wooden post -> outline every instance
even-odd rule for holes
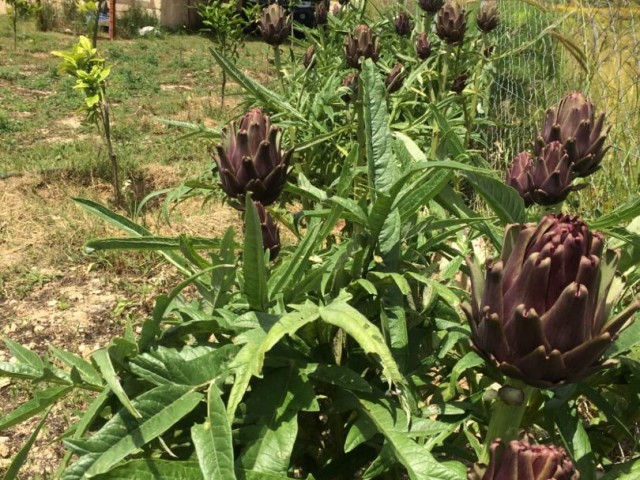
[[[114,41],[116,30],[116,21],[115,23],[116,15],[116,0],[109,0],[109,39]]]

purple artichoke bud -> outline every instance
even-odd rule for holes
[[[477,25],[480,30],[485,33],[489,33],[498,27],[499,21],[499,14],[497,4],[494,0],[488,0],[481,3],[476,19]]]
[[[426,33],[422,32],[417,37],[415,48],[418,58],[424,61],[430,56],[431,52],[431,45],[429,41]]]
[[[341,97],[345,103],[349,103],[357,93],[358,85],[358,77],[354,72],[350,72],[342,79],[341,86],[347,88],[347,92]]]
[[[463,42],[466,28],[466,21],[465,12],[461,5],[455,0],[450,0],[439,10],[436,25],[436,34],[445,42],[452,45],[458,45]]]
[[[386,89],[388,93],[393,93],[399,90],[403,86],[405,78],[404,65],[397,63],[388,75],[385,82]]]
[[[260,31],[264,41],[270,45],[275,46],[279,46],[287,39],[291,32],[291,17],[286,15],[284,8],[278,4],[271,4],[263,9],[261,18],[259,24]]]
[[[609,251],[603,252],[603,235],[591,232],[578,217],[560,214],[546,215],[538,225],[512,225],[507,229],[500,260],[488,265],[485,281],[481,278],[477,266],[471,263],[472,303],[462,305],[471,327],[473,344],[482,354],[509,376],[520,379],[533,386],[546,387],[582,379],[606,365],[599,362],[600,357],[640,308],[640,298],[609,320],[612,304],[607,298],[613,280],[618,258],[617,252]]]
[[[601,114],[596,118],[594,105],[580,92],[575,92],[566,96],[554,107],[550,108],[547,112],[543,127],[535,146],[535,152],[538,156],[547,144],[553,141],[558,141],[562,143],[568,154],[573,174],[578,177],[585,177],[593,173],[600,168],[602,160],[608,149],[604,147],[608,131],[603,129],[604,119],[604,114]]]
[[[547,206],[556,204],[565,200],[570,192],[584,188],[588,184],[572,185],[573,177],[571,170],[571,165],[566,151],[560,142],[554,141],[547,145],[540,156],[533,161],[527,152],[521,152],[514,160],[512,168],[507,174],[507,183],[517,190],[528,207],[534,203]]]
[[[303,60],[303,64],[306,69],[307,69],[314,64],[315,58],[315,47],[314,45],[310,45],[307,50],[304,56]]]
[[[450,88],[451,91],[458,94],[462,93],[466,87],[467,82],[468,78],[468,75],[464,74],[460,75],[454,79]]]
[[[360,65],[361,59],[370,58],[375,62],[379,61],[380,45],[377,37],[366,24],[360,24],[355,27],[353,34],[348,35],[345,45],[345,55],[348,67],[360,69]]]
[[[244,197],[247,192],[252,192],[252,198],[264,205],[270,205],[277,199],[285,185],[289,171],[289,166],[293,152],[293,148],[285,153],[281,151],[280,129],[271,124],[270,118],[257,108],[247,113],[241,121],[239,131],[233,122],[229,124],[228,131],[222,134],[226,144],[216,146],[217,154],[215,158],[218,168],[222,190],[231,198],[244,202]]]
[[[532,163],[531,155],[527,152],[519,152],[513,160],[511,167],[507,172],[506,177],[506,183],[518,191],[518,192],[523,199],[527,207],[534,203],[531,197],[532,186],[532,182],[530,174]]]
[[[495,441],[491,444],[489,465],[485,468],[478,466],[469,475],[469,480],[577,480],[581,477],[575,468],[570,458],[562,448],[551,445],[532,445],[519,441],[512,441],[507,445],[500,441]]]
[[[328,23],[328,10],[326,5],[324,1],[322,1],[316,5],[315,14],[315,19],[316,25],[324,25]]]
[[[264,248],[269,250],[270,254],[270,259],[271,261],[275,260],[279,253],[281,244],[280,243],[279,229],[275,224],[270,214],[261,203],[256,201],[254,203],[257,209],[261,226],[263,243]]]
[[[400,36],[406,36],[410,35],[410,34],[413,29],[413,24],[410,16],[407,12],[401,11],[395,19],[395,29],[396,33]]]
[[[444,0],[418,0],[420,7],[425,11],[430,14],[434,14],[438,12],[442,7],[444,3]]]

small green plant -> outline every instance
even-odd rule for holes
[[[97,1],[91,0],[80,0],[77,4],[78,11],[88,20],[87,26],[89,33],[91,36],[91,46],[96,49],[99,26],[99,15],[106,5],[106,0]]]
[[[237,60],[239,48],[243,43],[244,30],[247,28],[248,24],[237,7],[236,2],[225,0],[212,0],[207,3],[198,3],[198,11],[205,27],[202,30],[215,46],[224,56],[232,61]],[[221,95],[221,105],[224,106],[225,92],[227,78],[226,71],[222,70]],[[246,18],[252,18],[249,13]]]
[[[99,56],[96,48],[92,46],[91,42],[87,36],[80,36],[79,40],[70,51],[54,51],[52,54],[63,59],[59,66],[59,72],[70,75],[76,79],[74,88],[83,92],[85,100],[81,110],[86,113],[86,121],[95,123],[103,138],[111,164],[112,176],[116,204],[122,204],[118,161],[112,145],[111,130],[109,112],[109,106],[106,93],[106,81],[111,71],[111,66],[107,66],[104,59]]]
[[[7,11],[11,25],[13,34],[13,46],[15,51],[17,47],[17,26],[19,20],[30,16],[38,10],[38,5],[28,0],[6,0],[8,8]]]

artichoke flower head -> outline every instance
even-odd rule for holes
[[[476,18],[477,27],[484,33],[489,33],[498,27],[499,21],[499,14],[496,0],[483,0],[478,11]]]
[[[502,441],[493,441],[490,447],[490,458],[489,465],[485,468],[478,466],[468,476],[469,480],[578,480],[580,476],[571,459],[563,449],[552,445],[531,445],[525,442],[517,441],[512,441],[505,445]]]
[[[348,35],[345,44],[345,54],[347,65],[352,68],[360,69],[362,59],[371,58],[374,62],[378,61],[380,53],[380,44],[378,38],[366,24],[358,24],[354,29],[353,33]]]
[[[430,56],[432,51],[430,42],[426,33],[424,32],[420,32],[417,37],[415,47],[418,58],[424,61]]]
[[[604,129],[604,114],[600,114],[596,119],[595,106],[580,92],[575,92],[566,96],[555,106],[547,110],[545,121],[536,143],[535,148],[536,155],[540,155],[545,146],[554,141],[562,143],[568,154],[574,176],[585,177],[593,173],[600,168],[602,160],[608,149],[603,146],[607,137],[608,129]]]
[[[409,36],[413,28],[413,24],[410,16],[406,11],[402,11],[395,17],[394,25],[396,33],[400,36]]]
[[[488,265],[484,281],[478,266],[469,258],[472,287],[472,304],[464,304],[463,309],[471,326],[472,340],[477,350],[505,374],[537,387],[548,387],[585,378],[604,366],[599,359],[640,308],[640,298],[610,320],[612,305],[608,295],[614,276],[619,254],[610,250],[605,252],[602,234],[590,232],[586,224],[577,217],[561,214],[552,214],[544,217],[538,225],[511,225],[506,232],[501,259]]]
[[[289,36],[291,32],[291,17],[287,15],[284,9],[281,5],[274,3],[264,8],[259,23],[260,31],[264,41],[270,45],[275,46],[281,45]]]
[[[445,42],[451,45],[459,45],[463,43],[466,27],[466,18],[464,9],[457,0],[448,0],[446,4],[439,10],[436,22],[436,34]]]
[[[519,192],[527,207],[534,203],[547,206],[554,205],[565,200],[570,192],[589,186],[585,183],[577,185],[572,184],[574,179],[568,154],[560,142],[554,141],[545,146],[541,154],[533,160],[528,152],[521,152],[516,156],[510,169],[507,173],[506,182]]]
[[[230,198],[239,201],[233,205],[241,209],[247,192],[252,192],[252,199],[261,203],[266,206],[275,202],[285,185],[289,171],[289,166],[293,153],[293,149],[283,153],[281,149],[281,140],[280,129],[271,123],[270,117],[264,114],[260,108],[254,108],[241,119],[239,130],[233,122],[229,124],[228,129],[222,136],[225,143],[217,146],[215,160],[217,164],[221,187]]]
[[[443,5],[445,0],[418,0],[419,6],[426,12],[430,14],[434,14],[438,12]]]

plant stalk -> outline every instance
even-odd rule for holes
[[[284,93],[285,95],[285,88],[284,79],[282,73],[281,64],[281,60],[280,51],[278,46],[273,46],[274,52],[274,59],[278,77],[281,85],[283,95]]]
[[[504,386],[522,390],[523,396],[523,402],[519,405],[507,404],[499,397],[494,401],[492,413],[485,440],[482,456],[479,460],[483,463],[487,463],[489,459],[489,454],[491,443],[498,438],[505,442],[508,442],[517,438],[524,415],[527,409],[529,399],[534,389],[519,381],[514,380],[510,380]]]

